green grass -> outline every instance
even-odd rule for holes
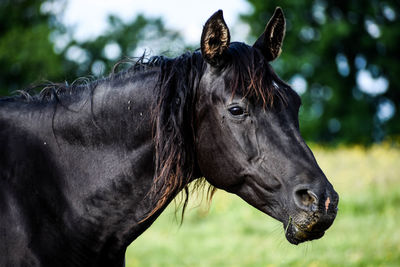
[[[127,267],[148,266],[400,266],[400,149],[384,145],[364,149],[360,147],[328,149],[316,146],[312,148],[321,167],[340,195],[339,212],[335,222],[322,239],[295,246],[288,243],[284,237],[282,224],[253,208],[236,196],[221,191],[217,192],[208,212],[205,202],[196,208],[198,201],[194,199],[187,211],[183,225],[180,227],[175,218],[174,205],[170,205],[155,223],[128,248],[127,257]]]

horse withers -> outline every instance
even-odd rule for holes
[[[139,60],[126,70],[102,79],[79,85],[51,84],[46,86],[39,95],[26,94],[0,99],[0,266],[123,266],[126,247],[149,227],[176,195],[182,191],[189,194],[188,183],[208,181],[211,186],[234,193],[256,208],[282,222],[287,240],[294,244],[322,237],[333,221],[337,212],[338,196],[319,167],[299,132],[298,113],[301,102],[299,96],[274,73],[269,63],[279,56],[285,31],[285,20],[281,9],[277,8],[263,33],[253,46],[230,41],[230,35],[221,11],[216,12],[205,24],[201,38],[201,50],[174,58],[156,57]]]

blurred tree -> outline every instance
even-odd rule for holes
[[[303,104],[300,115],[303,136],[307,139],[323,142],[364,143],[382,140],[385,135],[400,135],[400,116],[396,115],[400,112],[400,80],[397,76],[400,72],[399,56],[400,52],[400,2],[395,0],[377,1],[359,1],[355,0],[341,1],[309,0],[283,1],[247,0],[253,8],[250,14],[242,14],[241,19],[250,25],[253,40],[261,34],[267,20],[272,14],[276,5],[280,5],[285,12],[287,20],[287,32],[281,56],[273,65],[282,78],[289,81],[302,96]]]
[[[71,41],[65,51],[66,57],[78,64],[75,72],[76,76],[86,75],[91,73],[94,77],[109,73],[116,62],[121,59],[142,56],[147,50],[146,54],[156,54],[160,53],[167,54],[175,54],[174,51],[181,53],[184,47],[184,43],[180,34],[176,31],[166,29],[161,18],[147,18],[140,14],[136,18],[129,22],[124,22],[118,17],[111,15],[108,19],[109,29],[100,36],[92,40],[80,41]],[[143,51],[138,51],[141,47]]]
[[[109,73],[113,65],[121,58],[136,56],[144,53],[136,50],[141,47],[147,47],[154,50],[148,50],[151,54],[156,53],[173,54],[177,49],[181,52],[184,47],[182,39],[178,32],[166,29],[163,22],[160,18],[149,18],[139,15],[131,21],[125,22],[115,16],[109,16],[109,29],[100,36],[91,40],[77,41],[72,39],[73,31],[64,27],[57,19],[62,13],[66,4],[65,0],[0,0],[0,96],[9,94],[16,90],[25,88],[32,84],[36,84],[48,80],[58,82],[75,80],[76,77],[89,75],[97,77]]]
[[[49,38],[50,33],[58,26],[53,14],[40,10],[45,0],[0,0],[0,95],[5,95],[15,90],[20,89],[39,79],[60,79],[62,70],[62,55],[56,54],[53,49],[53,45]]]

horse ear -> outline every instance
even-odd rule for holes
[[[210,64],[217,67],[223,63],[224,55],[223,55],[229,46],[230,42],[230,35],[229,30],[224,20],[222,10],[220,10],[215,13],[209,18],[204,26],[201,38],[201,50],[203,58]]]
[[[284,15],[282,9],[279,7],[277,7],[272,17],[268,23],[263,34],[260,36],[253,46],[255,48],[259,49],[263,54],[268,61],[272,61],[277,58],[280,54],[283,41],[285,33],[286,24]]]

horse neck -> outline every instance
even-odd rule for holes
[[[26,171],[26,177],[17,179],[24,180],[35,179],[40,180],[46,186],[35,189],[42,198],[46,198],[46,188],[51,187],[51,195],[47,201],[51,203],[50,208],[56,209],[51,213],[58,214],[68,230],[78,235],[70,235],[71,242],[82,243],[82,247],[88,247],[97,252],[115,250],[123,250],[155,220],[169,202],[165,203],[164,207],[148,218],[146,217],[153,209],[157,196],[148,197],[154,177],[154,144],[152,136],[152,110],[155,98],[154,94],[159,70],[150,71],[121,79],[110,79],[99,82],[93,87],[82,91],[78,96],[68,97],[61,97],[59,102],[51,102],[46,105],[38,104],[24,104],[23,112],[17,109],[17,103],[11,103],[5,107],[9,112],[10,123],[18,126],[12,131],[19,131],[30,148],[34,142],[35,152],[25,154],[39,153],[46,156],[25,158],[37,169]],[[49,170],[46,177],[41,177],[34,171],[38,169]],[[85,244],[89,239],[90,245]],[[0,106],[0,116],[2,111]]]
[[[77,106],[83,105],[84,112],[72,112],[63,107],[57,113],[55,119],[55,130],[56,142],[60,146],[59,153],[64,176],[67,181],[69,191],[67,195],[71,196],[74,213],[89,228],[96,227],[99,232],[95,234],[105,240],[97,240],[98,245],[103,242],[108,243],[110,239],[119,241],[116,247],[125,247],[151,225],[168,203],[158,212],[147,218],[157,200],[158,196],[149,194],[154,178],[154,154],[153,127],[152,120],[158,71],[149,71],[144,73],[122,79],[112,79],[98,84],[89,96],[89,101],[82,101]]]

